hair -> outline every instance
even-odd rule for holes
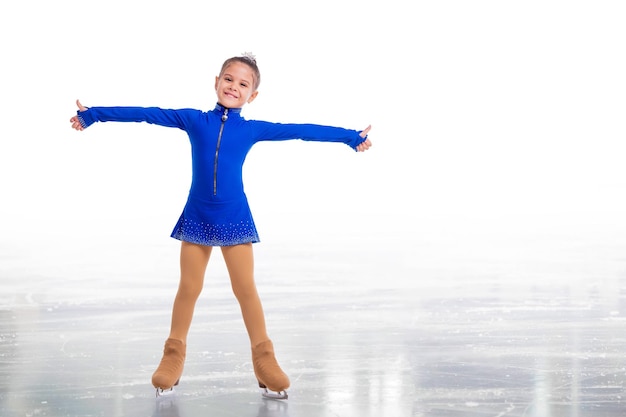
[[[251,68],[253,72],[253,86],[255,91],[259,87],[261,79],[260,72],[259,68],[258,68],[255,56],[252,53],[246,52],[241,55],[229,58],[223,64],[221,68],[219,76],[221,77],[224,73],[228,66],[235,62],[243,63]]]

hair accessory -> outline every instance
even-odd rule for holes
[[[252,63],[256,64],[256,58],[254,54],[250,52],[243,52],[241,55],[241,57],[247,60],[252,62]]]

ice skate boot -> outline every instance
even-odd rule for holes
[[[273,346],[271,340],[267,340],[258,344],[252,348],[252,357],[254,372],[262,392],[263,397],[274,399],[287,399],[288,397],[286,390],[290,384],[288,376],[282,371],[275,358]]]
[[[183,342],[176,339],[168,338],[165,343],[162,359],[157,369],[152,376],[152,383],[156,390],[157,397],[173,390],[174,386],[178,385],[183,370],[186,353],[186,348]]]

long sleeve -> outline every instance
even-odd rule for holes
[[[354,149],[366,139],[361,137],[359,131],[337,127],[312,124],[292,124],[274,123],[262,121],[250,121],[252,128],[255,141],[300,139],[307,141],[333,142],[344,143]]]
[[[181,109],[177,110],[169,109],[163,109],[156,107],[91,107],[84,111],[78,111],[77,114],[82,126],[85,128],[96,122],[146,122],[152,124],[168,127],[176,127],[184,130],[188,126],[192,117],[197,116],[201,113],[199,110],[189,109]]]

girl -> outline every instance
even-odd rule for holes
[[[186,352],[186,340],[192,319],[196,301],[202,289],[205,272],[213,247],[220,246],[226,264],[234,294],[238,300],[251,345],[254,373],[266,397],[286,399],[289,380],[276,361],[273,346],[266,329],[264,314],[254,281],[252,244],[260,241],[249,207],[242,183],[242,167],[248,151],[257,141],[295,139],[345,143],[360,152],[370,149],[371,143],[367,136],[371,127],[358,131],[335,127],[307,124],[284,124],[244,119],[241,115],[241,107],[257,98],[260,81],[260,74],[254,55],[244,54],[226,60],[215,80],[217,103],[214,109],[208,112],[192,109],[171,109],[132,107],[85,107],[77,100],[78,112],[70,120],[73,128],[81,131],[96,122],[144,122],[184,130],[190,139],[192,154],[192,182],[187,202],[171,236],[181,241],[180,262],[180,282],[173,306],[170,335],[165,342],[162,360],[151,378],[158,394],[178,384],[183,370]]]

